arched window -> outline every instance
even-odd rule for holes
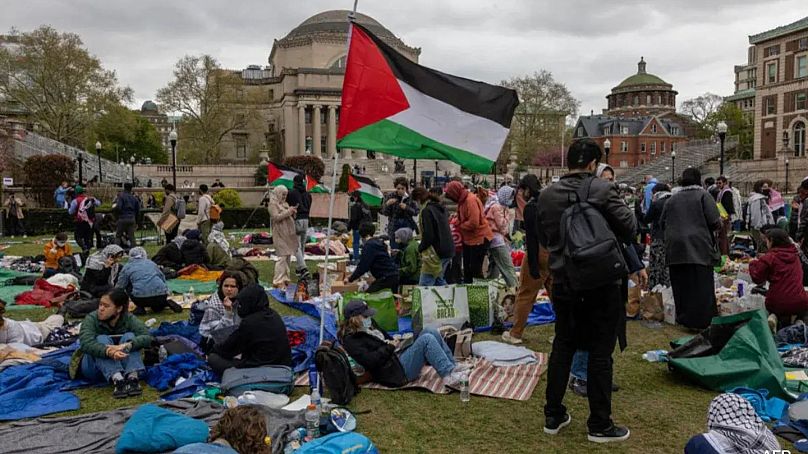
[[[347,58],[347,55],[343,55],[334,62],[330,67],[330,69],[344,69],[345,67],[346,62]]]
[[[793,128],[794,146],[794,154],[798,157],[805,156],[806,146],[806,126],[804,122],[801,121],[796,123]]]

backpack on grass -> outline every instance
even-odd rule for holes
[[[328,390],[332,402],[338,405],[345,405],[349,404],[355,395],[359,393],[359,389],[356,378],[347,355],[343,350],[330,344],[324,344],[317,349],[315,356],[315,363],[317,370],[321,372],[323,382]],[[322,388],[319,393],[323,394]]]

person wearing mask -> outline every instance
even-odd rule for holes
[[[81,282],[81,290],[90,293],[93,297],[98,298],[112,289],[117,281],[117,277],[121,268],[120,262],[125,252],[120,246],[112,244],[105,247],[104,249],[93,254],[88,257],[85,273]]]
[[[713,270],[718,252],[714,233],[720,230],[722,221],[714,198],[700,186],[701,175],[697,168],[686,168],[682,174],[680,190],[672,195],[666,203],[660,222],[665,235],[665,250],[676,309],[676,323],[698,331],[709,326],[712,317],[717,315]]]
[[[395,244],[394,237],[395,231],[403,227],[408,227],[414,230],[418,229],[413,218],[418,215],[418,208],[417,204],[408,194],[409,185],[407,181],[406,177],[398,177],[394,182],[395,191],[385,196],[381,210],[381,214],[388,217],[387,235],[391,243],[391,249],[400,249],[399,245]]]
[[[768,185],[770,189],[769,198],[769,206],[773,216],[774,216],[775,222],[781,217],[785,217],[785,201],[782,195],[776,188],[775,184],[771,180],[767,179],[765,180]]]
[[[275,265],[273,281],[273,285],[278,288],[284,288],[290,283],[290,273],[291,256],[297,254],[300,248],[300,240],[295,227],[295,218],[298,208],[290,206],[287,202],[288,189],[283,186],[276,186],[270,194],[270,201],[268,209],[272,223],[272,234],[275,253],[280,259]],[[301,262],[305,268],[305,259]]]
[[[71,201],[67,212],[74,217],[75,223],[75,241],[84,254],[89,255],[93,240],[93,227],[95,220],[95,209],[102,203],[90,194],[86,194],[84,188],[76,185],[75,190],[76,198]]]
[[[44,273],[42,277],[47,278],[57,273],[59,269],[59,261],[64,257],[72,257],[72,250],[67,241],[68,237],[66,233],[62,232],[56,234],[54,238],[44,245],[43,254],[45,258],[44,265]]]
[[[359,233],[359,226],[364,222],[372,222],[372,214],[369,206],[363,200],[359,191],[355,191],[351,193],[351,203],[348,229],[352,231],[352,247],[353,251],[352,258],[352,263],[358,263],[360,254],[360,247],[361,237]]]
[[[628,243],[636,232],[636,222],[633,214],[620,196],[615,185],[595,177],[594,173],[602,156],[601,148],[592,139],[581,139],[572,143],[566,153],[570,171],[557,182],[542,191],[537,202],[540,242],[550,250],[550,267],[553,273],[553,303],[556,314],[555,333],[549,364],[546,396],[544,432],[554,435],[570,423],[571,418],[563,402],[568,383],[573,357],[577,349],[589,351],[587,388],[590,411],[588,422],[588,440],[598,443],[627,440],[630,434],[627,428],[615,425],[611,419],[612,367],[612,353],[616,345],[620,319],[626,316],[619,280],[587,290],[576,290],[564,269],[564,244],[560,221],[565,211],[574,204],[575,194],[588,185],[588,203],[602,214],[617,240],[622,243]]]
[[[197,203],[197,228],[200,232],[200,236],[203,242],[206,242],[211,229],[210,209],[215,204],[212,198],[208,193],[208,186],[204,184],[201,184],[198,189],[199,197]]]
[[[208,443],[192,443],[181,447],[174,451],[173,454],[237,454],[241,453],[260,454],[271,454],[271,448],[268,435],[267,419],[260,407],[251,405],[243,405],[225,410],[216,424],[211,430]]]
[[[404,247],[398,253],[400,260],[399,267],[400,285],[418,285],[421,265],[418,249],[418,242],[413,239],[413,231],[409,228],[405,227],[395,231],[395,242]],[[418,190],[424,188],[415,188]]]
[[[24,202],[15,194],[11,193],[6,200],[5,204],[9,233],[12,238],[16,235],[21,235],[25,238],[27,238],[23,222],[24,216],[22,208],[24,206]]]
[[[718,244],[722,255],[728,255],[729,251],[729,235],[731,228],[731,217],[735,214],[734,209],[733,195],[726,176],[719,176],[716,182],[716,186],[719,191],[715,201],[723,208],[724,213],[721,213],[722,222],[721,229],[718,233]]]
[[[447,285],[446,276],[455,253],[453,239],[446,208],[441,201],[442,191],[440,187],[435,187],[427,191],[413,191],[413,197],[421,206],[419,213],[419,229],[421,233],[421,239],[418,249],[421,264],[420,275],[418,286]]]
[[[56,328],[61,327],[64,323],[64,317],[58,314],[54,314],[47,317],[44,321],[36,322],[32,322],[28,320],[20,321],[4,318],[6,310],[6,302],[0,299],[0,344],[21,343],[30,346],[38,345],[45,341],[50,333]]]
[[[445,196],[457,204],[458,228],[462,238],[463,252],[463,271],[464,283],[471,284],[474,278],[483,278],[482,271],[483,260],[487,254],[493,235],[483,213],[483,205],[476,195],[469,192],[460,182],[452,181],[446,186]]]
[[[684,448],[684,454],[707,454],[783,452],[776,437],[758,415],[751,402],[739,394],[729,393],[723,393],[714,398],[708,407],[707,432],[693,437],[688,441]]]
[[[182,313],[182,307],[166,297],[169,293],[164,274],[154,262],[148,259],[146,251],[141,247],[134,247],[129,252],[129,261],[120,271],[116,287],[125,290],[132,301],[137,307],[134,311],[133,315],[142,315],[146,313],[146,308],[150,308],[155,313],[161,312],[167,306],[175,313]]]
[[[665,234],[661,220],[662,214],[664,211],[665,204],[672,194],[670,188],[667,184],[659,183],[654,188],[651,206],[645,216],[645,221],[651,225],[651,237],[652,239],[650,251],[649,274],[649,288],[653,289],[657,286],[670,287],[670,278],[667,265],[665,251]]]
[[[122,398],[141,395],[142,391],[139,384],[139,373],[145,369],[140,351],[151,346],[153,339],[144,323],[128,312],[129,299],[122,289],[114,289],[100,297],[98,309],[86,316],[82,322],[79,336],[80,346],[75,355],[79,360],[80,376],[92,381],[102,381],[114,384],[113,398]]]
[[[69,187],[68,181],[62,181],[61,185],[56,188],[54,192],[54,197],[55,207],[58,208],[63,209],[67,206],[66,197]]]
[[[537,219],[538,208],[537,204],[541,188],[539,180],[534,174],[527,174],[521,180],[518,188],[527,200],[524,210],[524,221],[523,226],[526,236],[526,260],[522,264],[515,304],[514,322],[511,330],[502,333],[502,340],[510,344],[521,344],[528,317],[536,301],[540,289],[544,287],[549,295],[552,295],[552,277],[549,267],[549,260],[550,254],[546,247],[540,247],[540,226]]]
[[[343,346],[350,356],[370,373],[372,381],[388,387],[399,388],[418,378],[424,365],[431,365],[442,378],[444,385],[451,387],[457,386],[468,366],[456,364],[453,354],[437,331],[431,328],[426,328],[420,332],[411,345],[403,350],[399,349],[399,342],[391,338],[388,333],[378,327],[372,318],[377,312],[362,300],[350,300],[343,309],[343,321],[338,334]]]
[[[296,272],[299,278],[304,277],[308,278],[308,270],[305,260],[305,249],[308,236],[307,233],[309,226],[309,216],[312,200],[311,195],[307,192],[306,183],[306,176],[299,174],[294,176],[293,187],[286,196],[286,202],[289,207],[294,207],[296,210],[293,221],[295,230],[298,240],[298,246],[294,254],[296,259]]]
[[[220,221],[213,225],[210,235],[208,237],[208,244],[207,251],[209,258],[208,264],[210,269],[222,269],[226,268],[232,256],[230,245],[223,232],[224,227],[224,223]]]
[[[769,283],[765,301],[767,311],[778,318],[778,329],[792,324],[792,317],[796,316],[801,319],[808,315],[808,295],[803,286],[803,271],[798,250],[792,242],[786,231],[778,228],[770,228],[765,230],[764,237],[768,252],[749,263],[749,273],[754,283],[760,285]]]
[[[767,181],[763,180],[759,180],[754,183],[752,192],[749,196],[748,203],[746,225],[750,230],[755,242],[757,253],[765,253],[767,249],[767,244],[761,232],[764,227],[774,225],[775,221],[768,203],[768,198],[770,194],[770,189]]]
[[[181,248],[186,239],[184,235],[178,235],[173,238],[173,240],[161,248],[154,256],[152,260],[156,264],[161,267],[170,269],[175,271],[181,269],[183,266],[184,261]]]
[[[375,280],[366,291],[368,293],[374,293],[385,289],[389,289],[394,293],[398,293],[399,279],[399,271],[398,267],[390,256],[386,245],[382,239],[374,236],[375,232],[375,228],[374,224],[367,222],[360,225],[360,234],[363,244],[360,260],[355,270],[349,278],[349,282],[353,282],[369,271]]]
[[[507,287],[512,288],[518,285],[510,252],[511,248],[509,240],[509,207],[513,202],[515,192],[512,187],[505,185],[498,190],[495,196],[491,196],[485,205],[484,214],[492,232],[493,236],[489,250],[489,264],[488,279],[495,279],[502,275]]]
[[[277,365],[292,366],[292,358],[286,328],[280,315],[270,307],[266,291],[259,285],[253,284],[244,287],[235,297],[234,307],[240,320],[238,327],[222,343],[215,346],[212,353],[208,357],[208,363],[215,372],[220,375],[227,369],[232,367],[241,368],[249,368],[270,365]],[[234,359],[240,355],[240,359]]]
[[[171,184],[166,183],[163,187],[164,189],[164,199],[162,212],[157,224],[160,224],[165,221],[169,214],[174,214],[176,217],[178,213],[178,197],[175,191],[175,187]],[[176,226],[171,231],[165,231],[166,241],[168,244],[177,236],[180,223],[178,222]]]
[[[206,300],[204,314],[199,327],[200,334],[203,338],[201,345],[205,351],[209,351],[217,342],[217,338],[233,327],[237,326],[239,321],[233,304],[237,294],[245,287],[240,274],[230,271],[224,271],[218,280],[218,290]],[[219,344],[227,338],[218,338]]]
[[[118,216],[116,227],[116,238],[117,244],[126,249],[129,249],[136,246],[135,232],[141,203],[139,199],[133,195],[132,190],[133,186],[132,183],[124,183],[124,191],[119,194],[114,203],[115,210]],[[126,235],[126,241],[122,238]]]
[[[193,265],[199,265],[204,266],[209,263],[210,258],[204,245],[202,244],[200,231],[195,229],[182,232],[185,239],[181,244],[180,249],[184,266]]]

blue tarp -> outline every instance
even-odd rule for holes
[[[293,371],[296,373],[308,370],[309,365],[313,359],[315,351],[319,345],[319,321],[307,316],[284,316],[283,320],[288,331],[305,331],[305,342],[292,348],[292,353]],[[333,323],[326,323],[324,331],[324,340],[336,342],[336,325]]]
[[[201,341],[201,336],[199,332],[199,326],[190,324],[188,321],[179,321],[175,322],[162,322],[157,328],[150,330],[150,334],[155,337],[161,336],[178,335],[186,338],[198,345]]]
[[[161,363],[147,369],[145,379],[148,384],[159,391],[165,391],[173,384],[175,380],[182,376],[186,376],[201,368],[207,368],[207,363],[202,359],[192,353],[184,353],[180,354],[170,355]]]

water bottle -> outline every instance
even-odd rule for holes
[[[166,359],[168,355],[167,351],[164,345],[161,345],[159,349],[159,359],[160,363],[163,363]]]
[[[649,362],[667,362],[668,360],[667,356],[668,352],[665,350],[653,350],[645,353],[642,356],[643,359]]]
[[[743,281],[741,281],[737,283],[737,293],[739,298],[743,298],[745,294],[745,285]]]
[[[310,398],[311,404],[315,405],[316,408],[318,412],[318,414],[321,413],[322,407],[321,397],[317,388],[316,389],[315,387],[311,393]]]
[[[307,429],[301,427],[291,432],[288,436],[288,440],[302,440],[306,437],[307,433]]]
[[[156,318],[151,318],[144,323],[146,327],[150,328],[154,326],[157,322]]]
[[[469,379],[469,375],[467,372],[463,372],[460,384],[460,401],[466,403],[470,401]]]
[[[318,373],[315,362],[313,360],[309,366],[308,375],[310,387],[310,393],[312,393],[317,389],[319,389],[318,377]]]
[[[189,304],[191,304],[195,301],[196,297],[195,296],[195,292],[193,286],[190,286],[189,291]]]
[[[313,439],[320,437],[320,416],[318,410],[314,404],[310,404],[307,408],[305,415],[306,426],[307,432],[307,436]]]

